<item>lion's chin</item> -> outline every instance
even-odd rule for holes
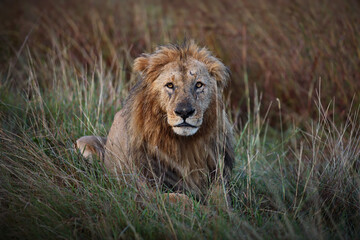
[[[177,127],[173,126],[172,128],[175,133],[182,136],[189,136],[193,135],[197,132],[199,128],[197,127]]]

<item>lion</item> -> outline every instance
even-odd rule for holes
[[[205,202],[213,183],[228,185],[234,163],[234,139],[231,125],[227,117],[223,100],[223,90],[229,80],[229,71],[222,62],[212,55],[206,48],[202,48],[192,41],[179,45],[174,44],[158,47],[156,51],[150,54],[143,54],[135,59],[133,69],[138,75],[138,81],[131,90],[122,109],[116,114],[107,138],[95,136],[84,136],[76,141],[76,145],[85,157],[90,158],[94,154],[101,158],[109,172],[115,175],[126,173],[141,173],[141,179],[149,186],[165,186],[165,189],[181,194],[190,193],[198,200]],[[216,189],[226,189],[220,186]]]

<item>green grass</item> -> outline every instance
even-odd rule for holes
[[[89,1],[84,9],[81,3],[68,1],[18,4],[4,1],[0,21],[3,27],[0,32],[0,236],[5,239],[14,238],[78,238],[82,239],[159,238],[197,239],[202,238],[245,239],[358,239],[360,226],[360,126],[359,71],[360,47],[358,3],[337,1],[332,4],[297,1],[281,1],[276,5],[260,0],[252,2],[238,1],[186,2],[138,1]],[[184,34],[209,47],[232,70],[232,83],[227,89],[226,96],[236,135],[236,163],[231,182],[233,209],[230,213],[212,204],[205,209],[198,205],[191,211],[181,211],[180,206],[170,205],[159,194],[154,198],[140,193],[134,182],[125,183],[110,176],[99,162],[90,166],[73,148],[74,141],[81,136],[93,134],[105,136],[110,128],[114,115],[120,108],[136,78],[131,72],[132,60],[142,52],[152,50],[159,44],[183,40]]]

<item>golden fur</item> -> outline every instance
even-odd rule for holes
[[[227,68],[205,48],[200,48],[191,41],[181,46],[175,45],[163,46],[159,48],[152,54],[144,54],[136,59],[134,63],[134,71],[139,73],[139,80],[132,90],[122,110],[116,114],[114,121],[109,133],[104,150],[104,164],[113,174],[137,172],[141,174],[147,183],[151,185],[160,183],[173,190],[183,192],[190,191],[200,199],[204,199],[212,182],[219,176],[227,182],[230,175],[234,160],[232,130],[225,113],[222,98],[222,91],[228,80],[229,76]],[[80,149],[84,149],[86,144],[81,139],[89,139],[89,136],[78,139],[77,144]],[[179,109],[184,110],[188,117],[178,115]]]

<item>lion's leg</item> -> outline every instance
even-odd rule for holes
[[[95,155],[101,159],[103,158],[104,152],[104,148],[107,139],[103,137],[95,136],[83,136],[76,141],[75,148],[80,150],[83,156],[89,160],[91,163],[92,161],[92,156]]]
[[[218,182],[219,183],[214,183],[209,192],[207,198],[208,198],[207,201],[210,205],[214,206],[219,209],[228,210],[232,210],[231,198],[230,194],[225,188],[223,184]]]
[[[181,203],[182,207],[187,208],[193,209],[193,203],[191,199],[186,195],[181,193],[163,193],[163,196],[165,199],[166,200],[173,204],[176,204]]]

